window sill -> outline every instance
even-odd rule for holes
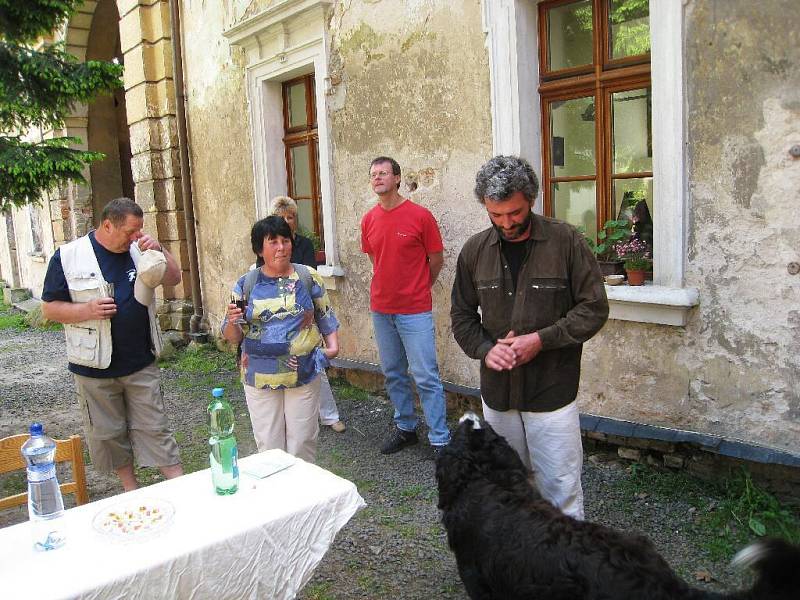
[[[339,266],[321,265],[317,268],[317,271],[323,278],[327,290],[337,290],[337,282],[341,279],[343,279],[345,274],[343,269]]]
[[[46,255],[42,252],[29,252],[28,255],[32,262],[45,263],[46,261]]]
[[[680,326],[686,325],[690,311],[699,304],[699,291],[695,288],[675,288],[648,284],[641,286],[630,286],[626,285],[612,286],[605,286],[610,308],[609,319]]]

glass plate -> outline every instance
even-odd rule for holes
[[[130,500],[107,507],[99,511],[93,519],[93,527],[98,533],[120,541],[136,541],[149,538],[167,528],[171,523],[175,512],[172,504],[165,500],[144,498],[139,500]]]

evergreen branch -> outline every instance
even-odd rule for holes
[[[50,128],[56,129],[62,127],[64,116],[69,114],[76,103],[87,102],[99,93],[110,91],[121,86],[122,65],[101,61],[80,62],[65,50],[62,44],[53,45],[40,50],[0,41],[0,130],[11,131],[23,131],[31,127]]]
[[[72,144],[80,143],[79,139],[72,137],[48,139],[38,143],[25,142],[16,137],[0,137],[0,212],[6,212],[12,207],[19,207],[29,204],[40,204],[43,193],[69,181],[80,183],[87,183],[82,173],[89,163],[106,157],[101,153],[83,151],[68,147]]]
[[[0,0],[0,37],[16,42],[34,41],[40,36],[49,34],[72,15],[78,5],[82,4],[84,0]]]

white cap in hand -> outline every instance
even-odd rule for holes
[[[134,295],[136,300],[141,304],[147,306],[153,301],[155,288],[161,285],[167,266],[167,262],[163,253],[155,250],[150,249],[145,251],[139,259],[137,267],[137,275],[134,287]]]

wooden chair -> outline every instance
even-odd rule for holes
[[[76,435],[72,435],[68,440],[54,440],[56,444],[55,462],[71,462],[72,475],[74,480],[60,484],[62,494],[75,493],[76,505],[88,503],[88,491],[86,481],[81,439]],[[29,435],[21,434],[0,439],[0,474],[27,468],[20,449],[23,443],[29,439]],[[28,500],[28,494],[25,492],[0,499],[0,510],[25,504]]]

